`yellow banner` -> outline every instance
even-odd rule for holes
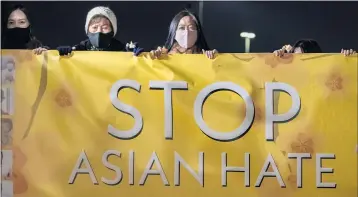
[[[2,149],[3,154],[2,191],[5,197],[88,197],[111,196],[186,197],[245,196],[256,197],[336,196],[357,197],[357,55],[348,57],[338,54],[287,54],[283,57],[276,57],[272,54],[221,54],[213,61],[202,55],[174,55],[157,61],[146,57],[133,57],[131,53],[97,52],[77,52],[71,57],[59,57],[57,52],[51,50],[40,56],[32,55],[30,51],[2,51]]]

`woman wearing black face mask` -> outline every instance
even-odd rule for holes
[[[2,49],[33,49],[35,54],[40,54],[48,49],[48,47],[43,46],[41,42],[34,37],[31,32],[31,25],[28,17],[28,13],[26,9],[21,5],[16,5],[10,10],[7,19],[6,24],[6,28],[3,33]]]
[[[125,45],[116,39],[114,38],[117,32],[117,20],[115,15],[112,10],[107,7],[98,6],[94,8],[88,12],[85,25],[85,29],[88,39],[87,39],[72,47],[66,46],[62,46],[57,48],[61,56],[71,54],[72,50],[81,51],[133,51],[136,56],[144,50],[139,48],[132,43]]]

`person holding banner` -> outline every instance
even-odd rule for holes
[[[24,6],[20,5],[16,5],[10,9],[6,19],[6,28],[3,33],[4,37],[2,44],[2,49],[33,49],[35,54],[40,55],[44,51],[48,50],[50,48],[43,46],[41,42],[32,34],[31,24],[28,15],[28,11]]]
[[[202,28],[200,22],[198,18],[195,14],[187,10],[185,10],[178,13],[172,20],[169,29],[169,33],[164,47],[158,47],[157,49],[150,52],[150,57],[154,59],[160,58],[161,55],[168,54],[205,54],[208,58],[213,59],[215,58],[215,54],[217,54],[217,50],[210,50],[203,33]]]
[[[136,56],[140,54],[144,49],[138,47],[136,43],[132,43],[125,45],[121,42],[116,39],[115,36],[117,32],[117,19],[113,11],[107,7],[99,6],[94,8],[88,12],[85,24],[85,31],[87,35],[87,39],[72,47],[70,46],[61,46],[56,49],[59,51],[60,56],[69,55],[74,51],[132,51]]]
[[[282,56],[286,53],[321,53],[323,52],[317,41],[309,39],[304,39],[296,42],[293,46],[289,45],[286,45],[281,48],[281,49],[273,51],[276,56]],[[349,50],[343,49],[340,52],[346,56],[352,55],[356,53],[357,52],[352,49]]]

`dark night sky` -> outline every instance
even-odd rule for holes
[[[342,47],[358,49],[358,2],[250,2],[234,1],[226,2],[222,1],[214,2],[209,1],[204,3],[204,32],[210,47],[215,48],[222,52],[244,52],[244,42],[240,35],[241,31],[250,31],[256,33],[256,37],[251,46],[251,52],[270,52],[284,44],[292,43],[301,38],[312,38],[317,40],[325,52],[339,52]],[[102,5],[109,6],[116,13],[119,24],[119,32],[116,36],[123,42],[138,41],[147,51],[159,45],[163,45],[167,35],[169,24],[174,15],[189,4],[194,12],[198,12],[198,2],[169,1],[143,2],[113,2],[94,1],[86,2],[49,2],[16,2],[24,4],[29,10],[35,35],[45,44],[51,47],[55,47],[59,45],[71,45],[76,44],[85,39],[84,25],[87,12],[94,6]],[[14,2],[2,2],[2,16],[5,12],[6,8]]]

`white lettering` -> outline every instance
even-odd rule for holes
[[[307,158],[309,159],[311,158],[311,154],[309,153],[288,153],[288,158],[296,158],[297,160],[297,188],[302,188],[302,170],[303,172],[302,167],[303,169],[302,162],[303,158]]]
[[[129,185],[134,185],[134,155],[135,155],[133,150],[130,150],[129,153]]]
[[[265,101],[266,109],[265,111],[266,115],[265,124],[266,140],[269,141],[273,141],[274,137],[273,124],[277,122],[287,122],[291,120],[299,113],[301,105],[299,94],[297,92],[295,88],[287,84],[278,82],[266,82],[265,84],[266,102]],[[275,90],[278,91],[283,91],[290,95],[292,98],[292,106],[288,112],[284,114],[274,114],[274,103],[273,94]]]
[[[230,82],[216,82],[206,87],[200,91],[196,98],[194,105],[194,117],[197,124],[203,133],[213,139],[220,141],[230,141],[239,138],[245,134],[253,123],[254,115],[254,105],[252,100],[249,94],[240,86],[234,83]],[[242,124],[238,128],[233,131],[229,132],[218,132],[208,127],[203,119],[202,112],[203,105],[206,99],[212,94],[217,91],[221,91],[222,90],[226,90],[231,91],[241,96],[245,102],[246,106],[246,116]]]
[[[160,175],[163,182],[165,186],[169,186],[169,183],[164,172],[158,157],[157,156],[156,152],[153,152],[153,153],[142,175],[139,183],[140,185],[144,185],[149,174],[150,175]],[[151,169],[155,163],[156,167],[156,169]]]
[[[118,94],[121,89],[126,88],[130,88],[137,91],[138,92],[140,92],[141,85],[136,81],[132,80],[124,79],[116,82],[112,87],[110,91],[110,99],[112,103],[113,106],[120,111],[127,114],[132,116],[135,120],[135,124],[134,124],[133,128],[127,131],[119,130],[115,128],[111,125],[108,125],[108,133],[113,136],[120,139],[131,139],[139,135],[143,127],[143,119],[139,111],[135,108],[126,104],[122,103],[118,98]]]
[[[196,174],[194,170],[190,167],[188,163],[186,163],[184,159],[176,152],[175,153],[175,158],[174,181],[174,185],[176,186],[180,186],[180,164],[182,164],[189,172],[199,183],[203,188],[204,186],[204,152],[199,152],[199,158],[198,173]]]
[[[112,164],[108,161],[108,158],[112,155],[114,155],[120,158],[121,157],[121,153],[115,150],[108,150],[103,154],[102,158],[102,162],[104,166],[113,171],[116,173],[116,176],[114,180],[110,180],[103,177],[101,179],[102,182],[108,185],[116,185],[120,183],[122,179],[123,175],[121,170],[119,167]]]
[[[239,167],[227,166],[227,153],[225,152],[221,154],[222,168],[221,172],[222,176],[221,175],[222,179],[221,181],[222,186],[226,187],[227,185],[227,172],[245,172],[245,187],[250,187],[250,153],[245,153],[245,167]]]
[[[276,177],[279,183],[282,188],[286,187],[284,182],[279,172],[276,164],[271,154],[269,154],[263,166],[255,184],[255,187],[260,187],[261,184],[265,176],[266,177]],[[272,166],[273,172],[267,172],[267,171],[270,166]]]
[[[78,174],[89,174],[90,177],[92,182],[94,185],[98,185],[98,182],[92,168],[91,167],[90,163],[84,150],[82,150],[75,165],[74,169],[73,169],[68,182],[69,184],[73,184]],[[84,164],[85,168],[81,168],[82,164]]]
[[[164,123],[165,129],[164,133],[165,135],[165,139],[173,139],[173,115],[172,94],[172,90],[176,89],[183,90],[187,90],[188,88],[187,82],[183,81],[150,81],[149,85],[151,89],[164,89],[164,101],[165,111],[164,116],[165,114],[165,119]]]
[[[335,154],[316,154],[316,187],[319,188],[336,188],[337,184],[335,183],[326,183],[322,182],[322,174],[325,173],[333,173],[334,171],[334,169],[332,168],[322,168],[322,159],[335,159]]]

